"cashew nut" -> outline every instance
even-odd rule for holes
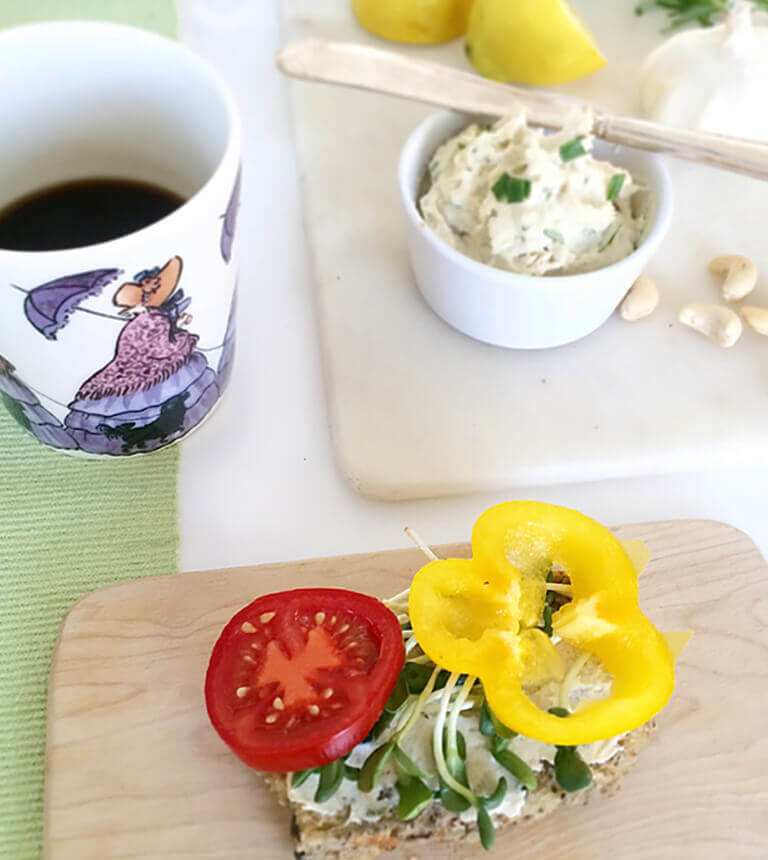
[[[739,255],[728,255],[714,258],[709,265],[709,269],[715,275],[726,275],[721,288],[722,299],[729,302],[742,299],[754,289],[757,281],[757,269],[755,263],[749,258]]]
[[[681,323],[709,337],[713,342],[722,347],[731,347],[737,342],[741,335],[743,330],[740,318],[731,308],[710,304],[689,304],[680,309],[678,318]]]
[[[659,301],[659,295],[657,287],[652,279],[644,275],[640,275],[629,290],[621,304],[620,315],[625,321],[636,321],[648,316],[655,310]]]
[[[755,306],[744,305],[741,309],[741,316],[748,325],[758,333],[762,335],[768,335],[768,309]]]

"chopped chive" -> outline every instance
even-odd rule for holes
[[[607,190],[607,200],[612,201],[617,198],[622,188],[627,175],[623,173],[617,173],[612,176],[609,182]]]
[[[586,151],[583,146],[581,139],[577,137],[560,146],[559,150],[560,156],[563,162],[568,162],[582,156],[586,155]]]
[[[559,231],[552,229],[547,228],[542,231],[548,237],[557,243],[564,244],[565,242],[563,235]]]
[[[516,203],[521,202],[529,197],[531,192],[531,182],[527,179],[512,176],[505,171],[492,187],[492,191],[497,200],[505,200],[510,203]]]
[[[604,244],[598,248],[598,253],[601,253],[607,249],[613,242],[617,235],[620,231],[622,225],[620,224]]]

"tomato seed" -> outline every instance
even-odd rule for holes
[[[321,693],[322,697],[326,699],[330,698],[333,694],[333,690],[331,688],[327,688]]]
[[[255,650],[259,650],[261,647],[261,643],[257,642],[252,642],[250,647]]]
[[[274,618],[277,613],[273,611],[271,612],[265,612],[260,615],[260,621],[262,624],[266,624]]]
[[[324,612],[318,612],[315,616],[315,621],[317,625],[322,625],[325,620],[326,616]]]
[[[318,706],[314,704],[313,704],[308,707],[308,710],[311,715],[316,716],[319,714],[320,710]]]
[[[337,618],[336,616],[332,616],[329,623],[330,626],[334,626],[336,624]]]
[[[266,724],[272,724],[277,721],[278,717],[278,715],[274,713],[270,713],[265,719]]]
[[[251,622],[245,621],[241,627],[241,631],[245,633],[253,633],[257,632],[255,627]]]
[[[243,655],[242,656],[244,661],[248,663],[255,664],[256,662],[254,658],[250,655],[249,654],[245,654]]]
[[[284,710],[284,702],[280,697],[276,697],[273,701],[273,706],[276,710],[280,711]]]
[[[242,686],[236,689],[236,693],[237,697],[241,699],[245,697],[250,691],[250,687],[246,686]]]

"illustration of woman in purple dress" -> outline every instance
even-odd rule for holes
[[[220,394],[216,373],[210,368],[204,355],[195,348],[199,337],[183,328],[192,320],[186,310],[190,302],[177,287],[184,265],[177,255],[161,267],[142,271],[116,291],[112,302],[128,320],[118,337],[113,359],[83,383],[71,404],[64,425],[82,450],[93,453],[119,454],[152,450],[178,438],[199,422],[214,405]]]
[[[233,293],[224,341],[204,349],[198,346],[199,336],[186,329],[193,317],[187,312],[191,301],[178,286],[184,268],[181,256],[174,256],[161,266],[143,270],[117,288],[112,301],[119,310],[115,315],[85,306],[87,300],[98,295],[124,273],[120,268],[107,268],[64,274],[38,286],[8,285],[24,294],[23,311],[27,321],[48,341],[54,341],[76,312],[110,320],[109,325],[122,324],[112,359],[83,382],[70,403],[61,402],[23,382],[10,359],[0,356],[0,401],[22,428],[49,446],[102,455],[121,455],[155,450],[184,435],[208,414],[226,387],[232,368],[235,344],[235,298]],[[223,216],[219,250],[225,265],[231,262],[240,198],[240,174],[238,170]],[[220,352],[216,371],[210,366],[205,353]],[[50,409],[43,405],[39,397],[50,402]]]

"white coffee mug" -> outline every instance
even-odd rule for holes
[[[33,25],[0,32],[0,79],[10,84],[0,88],[0,210],[28,194],[62,182],[93,178],[126,179],[155,184],[187,200],[168,216],[137,231],[109,241],[67,250],[33,251],[0,250],[0,397],[20,424],[43,443],[79,456],[110,457],[148,453],[180,439],[208,416],[226,387],[232,367],[238,242],[235,230],[239,201],[241,134],[235,103],[227,87],[205,62],[176,42],[130,27],[80,21]]]

